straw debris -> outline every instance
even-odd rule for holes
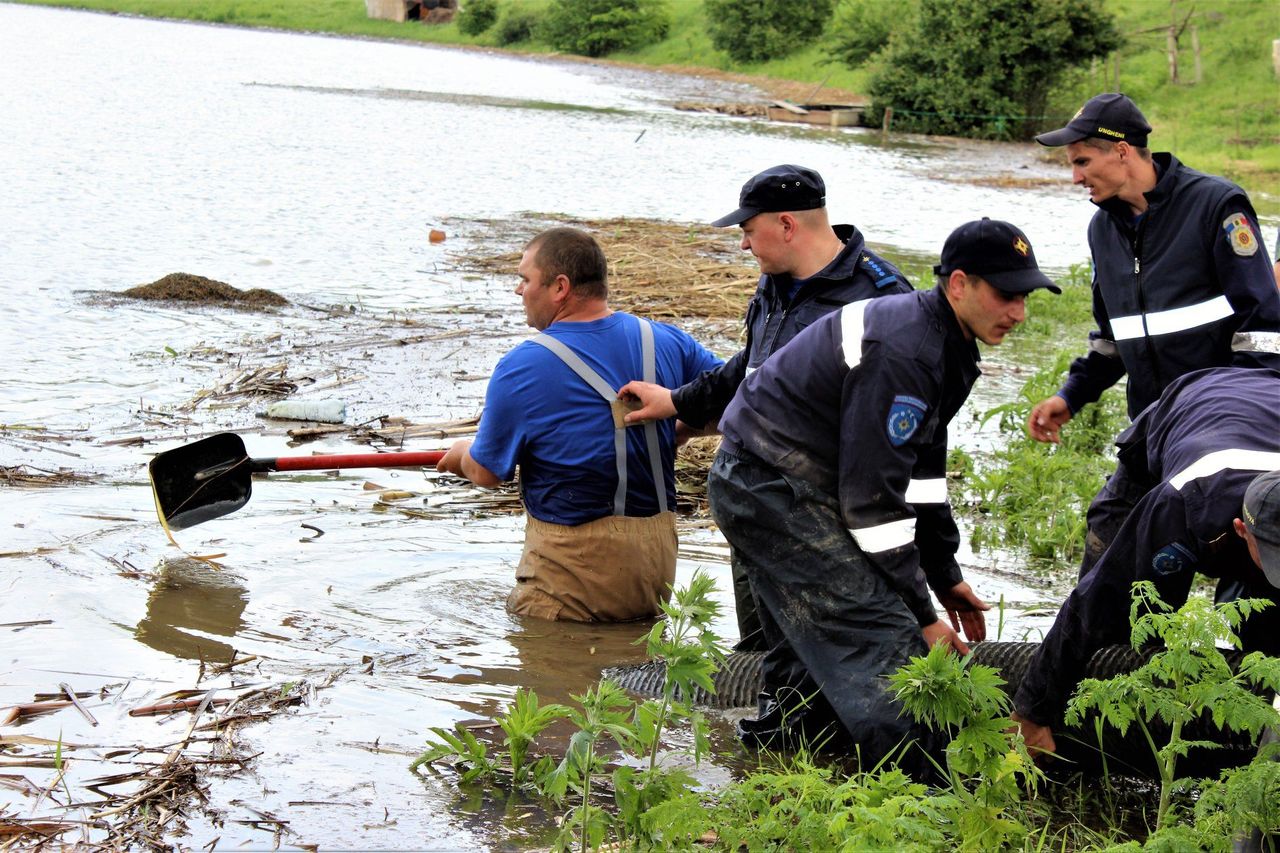
[[[739,323],[759,278],[758,268],[744,260],[734,231],[702,225],[623,218],[598,220],[548,216],[521,221],[531,223],[507,235],[524,243],[550,223],[583,228],[598,240],[609,262],[610,306],[660,320],[691,319]],[[451,258],[460,270],[496,276],[514,276],[522,252],[508,251],[485,255],[472,253]],[[511,229],[510,221],[485,221],[478,224],[492,230]]]

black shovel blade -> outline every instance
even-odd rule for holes
[[[251,465],[243,440],[235,433],[221,433],[159,454],[149,462],[149,472],[158,511],[163,523],[173,530],[183,529],[232,513],[247,503],[251,495]]]

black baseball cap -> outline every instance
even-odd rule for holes
[[[1280,470],[1263,473],[1254,478],[1245,491],[1242,508],[1242,520],[1256,542],[1262,569],[1269,583],[1275,587],[1280,587]]]
[[[808,210],[825,207],[825,185],[820,175],[814,170],[794,165],[784,164],[764,170],[747,181],[741,189],[738,209],[712,222],[711,226],[720,227],[738,225],[761,213]]]
[[[1044,133],[1035,137],[1036,141],[1042,145],[1051,147],[1064,146],[1089,137],[1094,137],[1115,142],[1123,141],[1137,147],[1146,147],[1148,136],[1152,128],[1134,102],[1122,93],[1105,93],[1093,97],[1081,108],[1064,128]]]
[[[948,236],[941,254],[941,263],[934,267],[935,275],[948,276],[954,271],[960,270],[968,274],[980,276],[997,289],[1005,293],[1024,294],[1041,287],[1060,295],[1061,289],[1039,270],[1031,244],[1022,231],[1012,224],[984,217],[961,225]]]

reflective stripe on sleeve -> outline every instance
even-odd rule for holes
[[[1185,331],[1213,323],[1233,315],[1233,310],[1226,296],[1222,295],[1201,303],[1151,313],[1118,317],[1110,321],[1115,340],[1126,340],[1149,336],[1156,336]]]
[[[934,478],[932,479],[912,479],[909,483],[905,496],[907,502],[913,504],[943,504],[947,502],[946,478]]]
[[[1209,453],[1168,480],[1169,484],[1180,491],[1182,487],[1192,480],[1213,475],[1225,469],[1262,472],[1280,469],[1280,453],[1257,450],[1237,449],[1227,449]]]
[[[852,529],[851,533],[859,547],[868,554],[880,553],[914,543],[915,533],[915,518],[908,518],[867,528]]]
[[[1233,351],[1267,352],[1280,354],[1280,332],[1247,332],[1233,334],[1231,347]]]
[[[848,368],[852,369],[860,363],[862,352],[862,341],[864,329],[864,314],[867,303],[871,300],[860,300],[844,306],[841,310],[841,327],[843,356]]]
[[[1119,351],[1117,346],[1113,340],[1102,338],[1094,338],[1089,341],[1088,348],[1092,351],[1097,352],[1105,357],[1115,358],[1119,356]]]

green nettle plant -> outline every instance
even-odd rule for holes
[[[917,722],[952,738],[945,750],[945,767],[940,768],[951,785],[945,796],[937,798],[938,811],[946,815],[954,826],[955,840],[962,849],[982,850],[997,849],[1021,843],[1029,831],[1016,816],[1024,794],[1033,795],[1042,777],[1019,734],[1012,730],[1010,699],[1002,688],[1005,683],[993,667],[972,663],[971,656],[959,657],[943,644],[935,645],[924,657],[916,657],[889,677],[890,684],[909,715]]]
[[[1144,735],[1157,760],[1161,789],[1156,821],[1157,833],[1172,841],[1188,832],[1186,826],[1175,826],[1176,815],[1170,803],[1180,784],[1176,774],[1177,760],[1194,747],[1215,748],[1216,742],[1186,740],[1183,735],[1186,724],[1206,714],[1219,729],[1254,734],[1280,726],[1280,715],[1256,689],[1280,690],[1280,660],[1257,653],[1248,654],[1234,673],[1217,648],[1217,641],[1227,641],[1234,649],[1241,646],[1237,631],[1243,619],[1272,603],[1261,599],[1244,599],[1216,605],[1197,595],[1175,612],[1161,600],[1153,583],[1145,581],[1134,584],[1131,611],[1131,641],[1135,651],[1156,640],[1165,646],[1137,670],[1105,680],[1083,680],[1067,708],[1066,724],[1078,726],[1087,712],[1096,712],[1103,722],[1124,734],[1135,723]],[[1274,790],[1279,780],[1273,763],[1261,758],[1242,771],[1229,771],[1219,783],[1209,783],[1204,797],[1206,822],[1215,810],[1220,823],[1224,812],[1213,804],[1226,802],[1218,785],[1247,790]],[[1240,810],[1227,809],[1227,818],[1241,821],[1234,829],[1259,827],[1249,815],[1246,798],[1239,796]],[[1171,727],[1168,743],[1157,744],[1147,723],[1157,718]],[[1263,829],[1276,827],[1276,810],[1269,806],[1257,818],[1268,822]],[[1199,833],[1207,842],[1212,836]]]
[[[1114,466],[1113,442],[1126,423],[1122,394],[1110,392],[1097,402],[1083,407],[1061,432],[1061,444],[1048,447],[1026,436],[1025,423],[1034,404],[1058,391],[1072,356],[1062,353],[1055,363],[1028,378],[1015,400],[986,411],[982,421],[998,418],[1000,429],[1007,439],[998,450],[975,461],[966,481],[977,503],[973,539],[974,546],[999,545],[1025,547],[1033,557],[1072,559],[1078,557],[1086,534],[1086,509]]]
[[[528,788],[558,805],[573,791],[578,800],[563,822],[556,842],[562,849],[598,847],[609,833],[644,844],[688,844],[710,828],[710,818],[695,791],[697,783],[683,770],[669,770],[658,765],[663,733],[676,721],[687,722],[692,730],[691,752],[696,764],[709,750],[707,722],[686,700],[696,686],[714,694],[713,676],[725,654],[710,626],[719,614],[719,604],[713,600],[714,582],[700,571],[662,607],[665,617],[637,642],[645,644],[649,656],[667,665],[662,697],[637,703],[612,682],[605,679],[582,695],[572,697],[581,710],[558,704],[540,705],[534,692],[519,690],[507,713],[497,720],[505,735],[506,754],[490,758],[487,747],[462,725],[453,732],[437,727],[430,729],[436,737],[409,769],[442,762],[462,770],[461,782],[478,780],[496,784],[509,777],[513,788]],[[566,720],[576,728],[562,761],[544,755],[530,767],[527,756],[538,735],[557,720]],[[611,777],[616,815],[597,804],[607,769],[606,746],[610,743],[620,753]]]

